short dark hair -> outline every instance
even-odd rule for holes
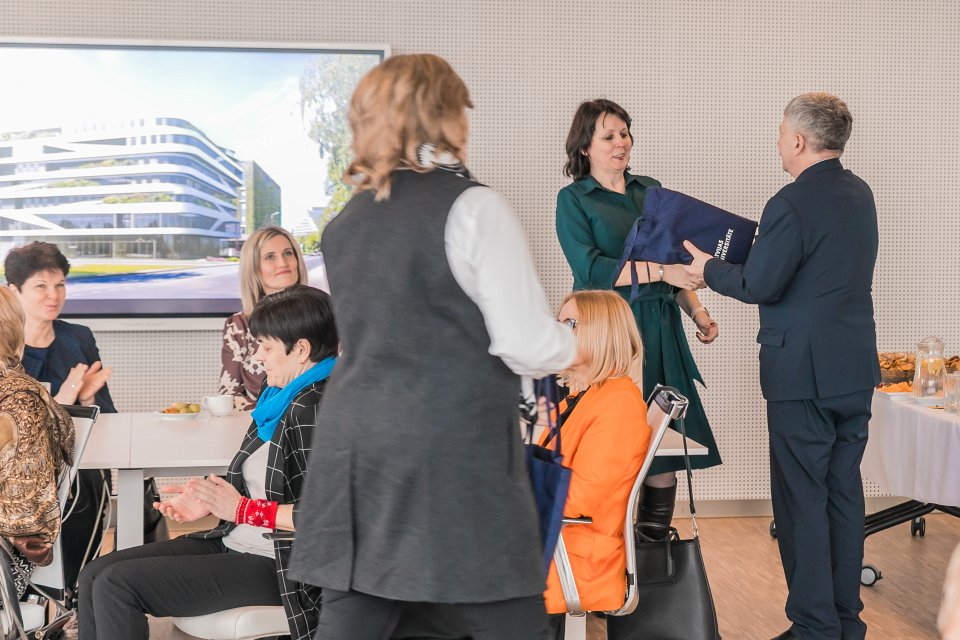
[[[69,273],[70,265],[67,259],[55,244],[38,241],[34,241],[22,247],[15,248],[9,251],[4,262],[5,278],[8,284],[15,285],[18,289],[22,287],[25,281],[37,273],[41,272],[57,270],[61,271],[65,278]]]
[[[301,339],[307,340],[310,345],[309,359],[314,362],[318,362],[328,357],[337,355],[339,348],[339,338],[334,319],[330,295],[323,291],[306,285],[295,285],[283,290],[263,297],[256,306],[250,316],[249,323],[251,334],[256,338],[270,338],[278,340],[283,343],[287,354],[291,352],[296,343]]]
[[[605,99],[597,99],[580,104],[574,116],[566,141],[566,148],[567,160],[564,167],[564,174],[577,180],[587,177],[590,173],[590,160],[584,153],[590,146],[595,130],[597,119],[604,114],[610,114],[618,117],[626,123],[632,141],[632,132],[630,134],[631,118],[623,108],[612,101]]]

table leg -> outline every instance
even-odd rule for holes
[[[143,530],[144,524],[143,511],[144,469],[118,469],[116,546],[117,550],[143,545]]]

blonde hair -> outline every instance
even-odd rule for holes
[[[437,154],[448,153],[465,162],[466,124],[465,109],[473,107],[465,84],[445,59],[429,54],[394,55],[368,72],[359,82],[351,98],[348,117],[353,136],[354,158],[344,175],[344,181],[355,186],[357,191],[374,190],[377,202],[389,198],[392,172],[401,167],[424,173],[431,171],[434,166],[422,166],[418,158],[418,151],[423,144],[433,144]]]
[[[5,375],[11,370],[19,368],[25,341],[24,331],[25,317],[21,304],[9,287],[0,286],[0,375]]]
[[[592,290],[571,293],[564,299],[563,304],[571,300],[575,302],[579,318],[575,330],[578,350],[586,362],[586,375],[575,381],[576,386],[588,387],[594,385],[602,385],[607,379],[626,376],[632,379],[639,387],[642,383],[643,346],[633,313],[624,299],[612,291]],[[564,375],[568,383],[572,382],[568,375]]]
[[[269,226],[256,230],[245,242],[241,250],[240,261],[240,270],[241,298],[244,315],[249,316],[253,309],[265,293],[260,272],[260,257],[263,246],[272,239],[278,236],[283,236],[288,240],[297,258],[298,270],[298,283],[306,285],[308,281],[308,275],[304,259],[298,244],[290,233],[284,229],[274,226]]]

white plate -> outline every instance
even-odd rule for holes
[[[942,406],[944,403],[944,396],[941,395],[937,396],[930,396],[919,398],[914,397],[913,400],[914,403],[925,406],[931,406],[935,405]]]
[[[155,411],[154,415],[167,420],[190,420],[195,419],[205,413],[204,411],[193,413],[164,413],[160,411]]]

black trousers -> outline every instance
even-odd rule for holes
[[[202,615],[234,607],[260,605],[280,605],[281,601],[274,560],[263,556],[229,551],[219,539],[207,540],[180,537],[173,540],[153,543],[113,552],[90,563],[80,574],[78,618],[80,640],[148,640],[149,631],[145,613],[160,617]]]
[[[320,640],[550,640],[542,595],[488,603],[465,604],[414,603],[391,600],[351,591],[347,592],[324,589],[319,624],[314,639]]]
[[[788,587],[786,610],[794,635],[802,640],[864,640],[867,629],[859,615],[863,608],[860,596],[860,576],[863,556],[865,511],[860,466],[866,443],[871,409],[872,389],[826,399],[768,402],[772,498],[779,548]]]

